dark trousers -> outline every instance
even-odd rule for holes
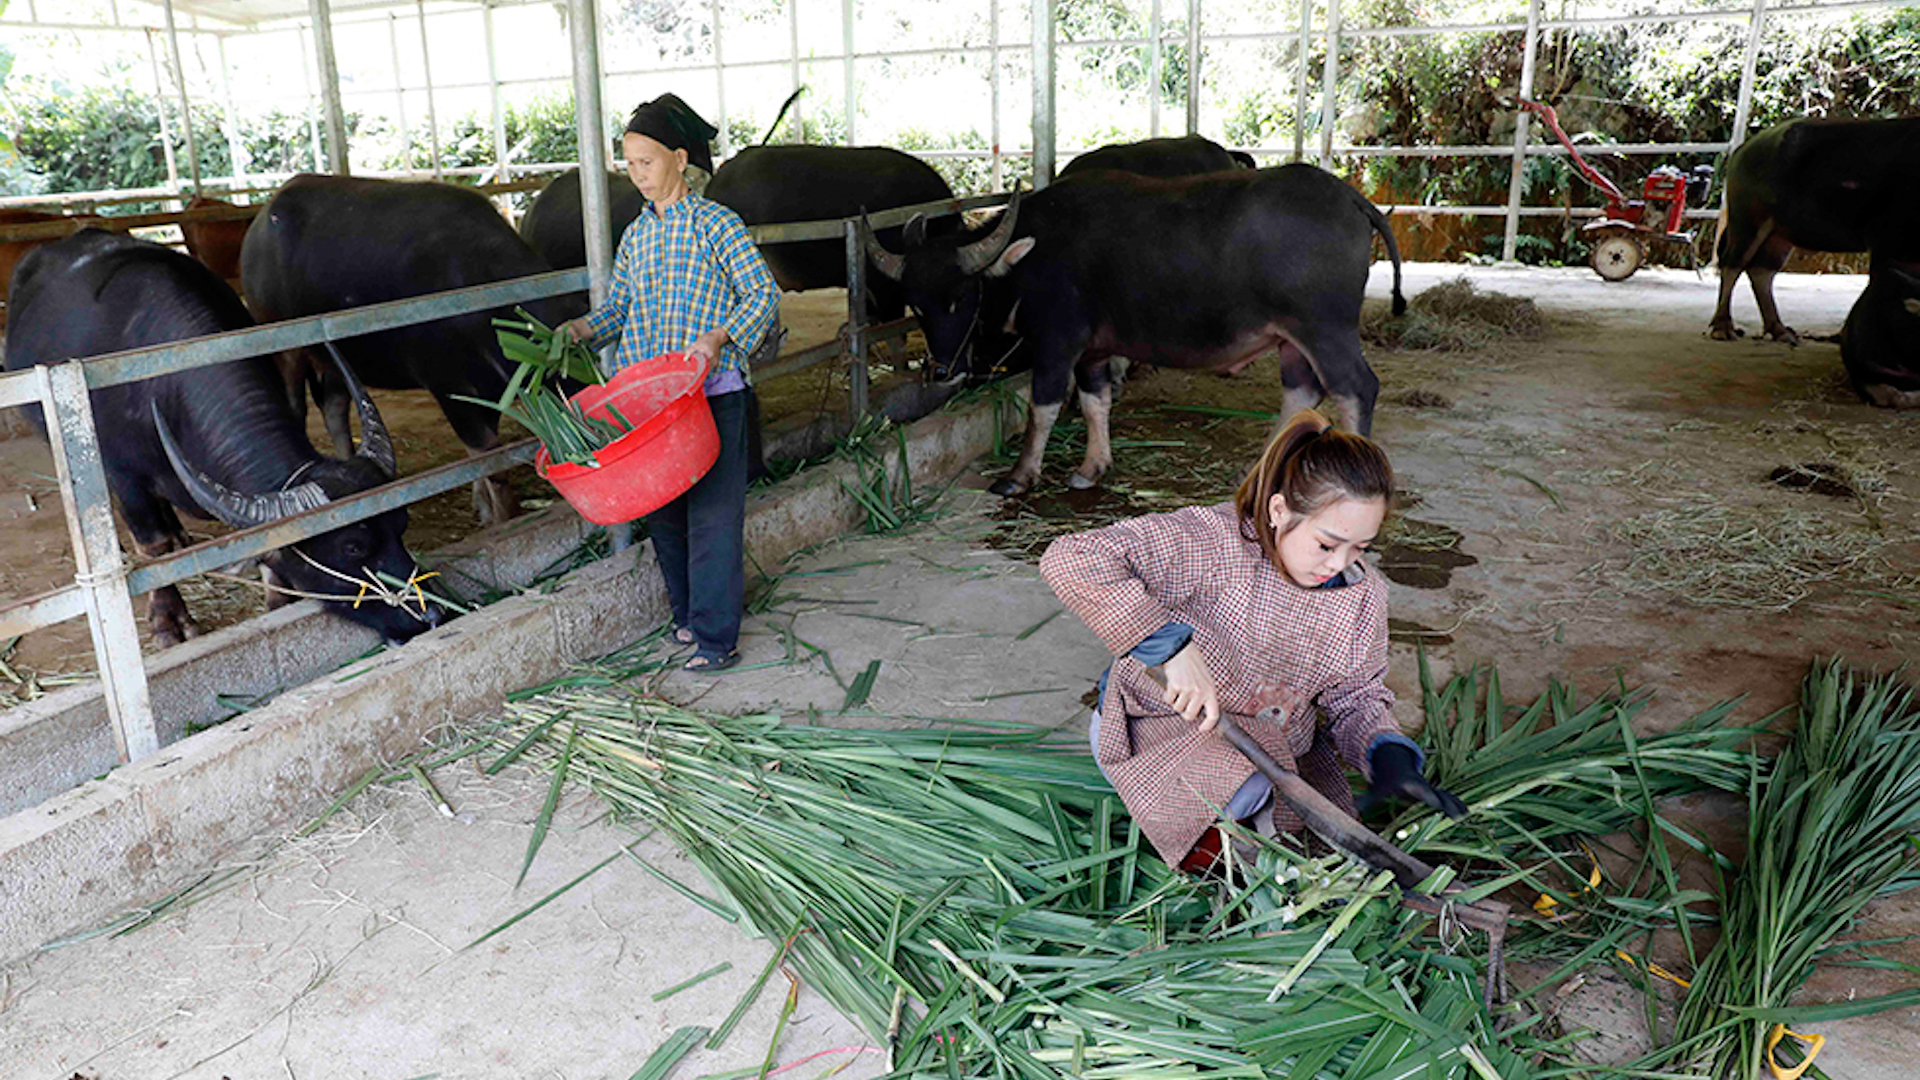
[[[707,398],[719,434],[720,450],[715,464],[688,492],[646,518],[649,532],[665,579],[675,625],[690,628],[702,653],[725,655],[736,649],[743,613],[744,587],[744,504],[749,472],[749,443],[756,412],[751,388]]]

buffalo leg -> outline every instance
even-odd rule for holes
[[[1747,271],[1750,285],[1762,318],[1763,331],[1769,338],[1795,346],[1801,343],[1798,334],[1781,320],[1773,292],[1774,281],[1791,249],[1789,245],[1779,256],[1779,266],[1765,267],[1756,264],[1749,267]]]
[[[1709,336],[1714,340],[1735,340],[1744,333],[1734,324],[1731,313],[1731,301],[1739,278],[1744,271],[1739,267],[1721,266],[1719,273],[1720,277],[1717,306],[1709,328]]]
[[[1039,478],[1046,446],[1065,399],[1075,360],[1085,340],[1066,347],[1052,343],[1036,344],[1028,426],[1021,455],[1012,472],[994,483],[989,489],[994,495],[1015,496],[1026,493]]]
[[[501,445],[495,419],[482,408],[449,398],[448,393],[469,394],[475,396],[498,396],[473,389],[455,388],[445,393],[437,388],[434,393],[457,436],[467,449],[468,456],[475,456]],[[498,476],[488,476],[476,480],[473,485],[474,508],[482,526],[502,523],[518,515],[520,511],[516,493]]]
[[[1097,487],[1112,464],[1110,425],[1112,384],[1102,379],[1098,391],[1090,392],[1084,389],[1079,392],[1078,404],[1087,427],[1087,447],[1085,457],[1080,467],[1068,477],[1068,486],[1079,491]]]
[[[1056,401],[1049,405],[1035,403],[1030,406],[1028,427],[1021,455],[1012,472],[994,483],[989,489],[992,494],[1007,497],[1022,495],[1029,491],[1040,476],[1042,459],[1051,431],[1063,406],[1064,401]]]
[[[1283,390],[1283,401],[1280,422],[1282,427],[1300,412],[1317,407],[1325,396],[1325,391],[1303,352],[1289,340],[1282,343],[1279,352]]]
[[[153,590],[149,595],[149,628],[155,645],[160,648],[170,647],[199,636],[202,630],[191,618],[184,601],[176,586],[169,585]],[[183,533],[173,532],[146,538],[135,537],[135,547],[142,556],[149,559],[157,558],[187,546],[188,542]]]
[[[1356,327],[1347,327],[1315,335],[1312,340],[1301,344],[1314,373],[1338,412],[1338,420],[1344,430],[1363,436],[1370,435],[1373,412],[1379,389],[1379,380],[1365,360]]]

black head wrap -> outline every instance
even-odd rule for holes
[[[709,144],[719,131],[673,93],[669,93],[636,107],[625,128],[626,132],[644,135],[661,143],[670,150],[680,149],[687,151],[689,163],[711,174],[713,170]]]

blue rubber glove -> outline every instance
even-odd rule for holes
[[[1460,799],[1445,790],[1434,787],[1421,775],[1417,753],[1403,742],[1383,740],[1374,746],[1369,756],[1372,779],[1361,810],[1394,798],[1420,801],[1455,819],[1465,816],[1466,808]]]

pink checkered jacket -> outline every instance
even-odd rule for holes
[[[1245,534],[1232,503],[1142,517],[1057,539],[1042,557],[1041,572],[1063,602],[1097,634],[1116,657],[1101,705],[1096,759],[1153,845],[1168,862],[1177,866],[1254,769],[1218,732],[1203,735],[1162,701],[1163,691],[1128,652],[1170,621],[1188,624],[1214,678],[1223,710],[1279,760],[1351,813],[1355,803],[1341,761],[1369,776],[1368,753],[1377,736],[1399,733],[1388,688],[1387,585],[1381,575],[1356,561],[1347,588],[1308,590],[1288,580]],[[1297,833],[1305,825],[1275,798],[1275,826]]]

